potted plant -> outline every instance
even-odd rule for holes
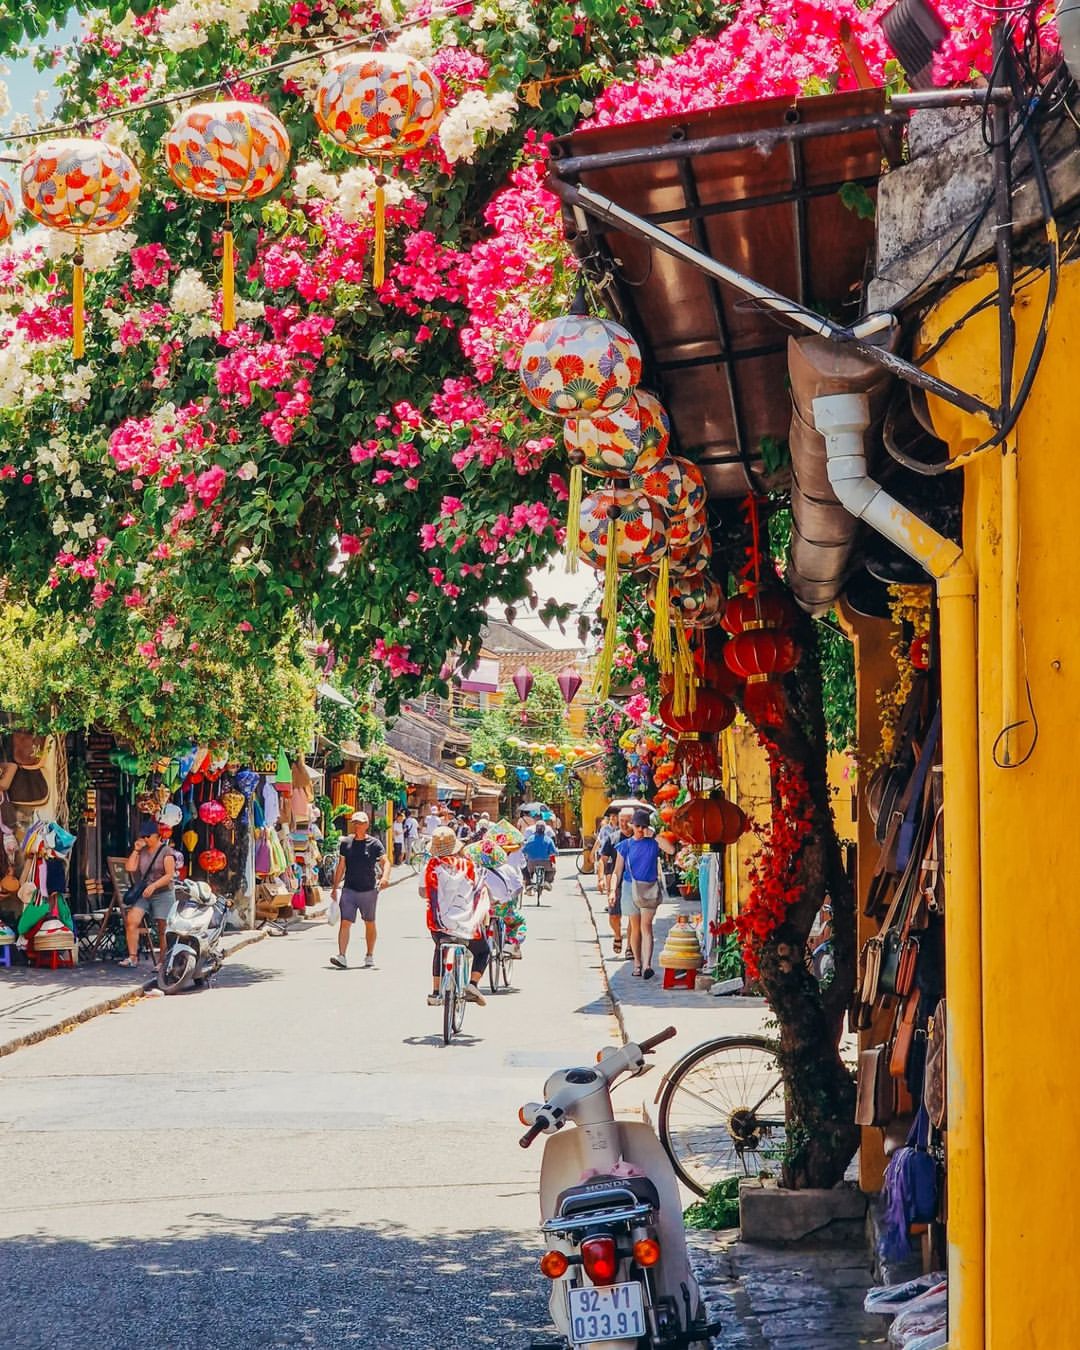
[[[675,856],[675,867],[679,880],[678,887],[680,894],[686,897],[697,893],[699,885],[700,861],[697,851],[692,846],[686,846]]]

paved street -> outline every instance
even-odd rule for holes
[[[528,911],[529,935],[518,991],[490,998],[488,1008],[469,1008],[462,1042],[442,1047],[439,1010],[425,1006],[431,949],[413,881],[402,882],[383,896],[378,970],[329,968],[333,932],[326,926],[252,945],[233,959],[210,992],[139,1001],[0,1061],[0,1131],[6,1174],[0,1220],[0,1317],[5,1343],[22,1350],[301,1346],[442,1347],[523,1346],[547,1318],[535,1264],[536,1177],[541,1151],[518,1149],[517,1106],[540,1093],[546,1073],[618,1039],[600,978],[593,926],[570,878],[557,884],[549,907]]]

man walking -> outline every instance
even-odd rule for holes
[[[617,850],[619,844],[634,837],[633,819],[634,813],[633,808],[623,808],[617,814],[617,826],[609,831],[600,852],[604,871],[604,883],[607,894],[607,911],[612,932],[614,953],[617,957],[623,953],[622,919],[624,915],[630,920],[633,912],[629,877],[622,878],[619,884],[615,884],[614,875],[619,856]],[[628,944],[627,957],[632,957],[633,953]]]
[[[391,867],[390,857],[379,840],[368,836],[369,818],[364,811],[356,811],[350,817],[351,836],[343,837],[339,845],[340,854],[333,880],[332,898],[340,900],[341,917],[338,934],[338,953],[331,957],[331,964],[340,969],[347,969],[346,955],[352,927],[359,913],[365,924],[366,950],[364,968],[374,968],[374,952],[377,934],[376,925],[377,894],[389,884]]]

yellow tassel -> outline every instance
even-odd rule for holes
[[[685,710],[693,711],[696,707],[697,678],[692,654],[681,615],[677,615],[675,622],[676,644],[677,651],[676,660],[677,669],[681,669],[685,684]]]
[[[658,571],[655,590],[653,644],[653,652],[662,674],[672,673],[672,657],[670,623],[670,573],[668,556],[662,558]]]
[[[609,519],[604,592],[601,614],[605,621],[605,633],[603,647],[598,661],[595,691],[597,698],[602,701],[608,699],[617,635],[618,580],[619,518]]]
[[[580,519],[583,494],[583,471],[578,463],[571,467],[570,473],[567,524],[565,550],[567,573],[577,574],[580,551]]]
[[[234,253],[234,244],[231,223],[227,223],[223,233],[222,278],[222,330],[226,332],[234,331],[236,325],[235,308]]]
[[[685,675],[680,662],[676,660],[673,665],[672,710],[676,718],[684,716],[687,711],[687,695]]]
[[[84,278],[83,255],[81,248],[75,253],[72,279],[73,323],[73,358],[78,361],[84,357]]]
[[[376,176],[375,207],[375,215],[374,220],[375,230],[373,264],[373,283],[376,288],[384,285],[385,275],[386,237],[385,218],[385,176],[380,173]]]

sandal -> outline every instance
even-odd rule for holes
[[[642,970],[640,967],[635,965],[631,972],[632,976],[637,977],[642,977]]]
[[[138,959],[128,956],[117,962],[117,966],[124,968],[136,968],[138,964]]]
[[[648,980],[654,978],[655,972],[653,968],[647,967],[641,972],[644,979]]]
[[[615,939],[613,942],[613,950],[615,956],[621,956],[623,949],[623,944],[622,939]]]

